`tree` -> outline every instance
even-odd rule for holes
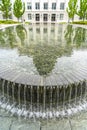
[[[16,16],[19,22],[19,18],[21,18],[25,11],[25,4],[21,2],[23,1],[20,0],[15,0],[13,7],[13,12],[15,16],[15,18]]]
[[[72,41],[73,37],[72,37],[74,33],[74,30],[72,25],[67,25],[66,30],[65,28],[65,33],[64,38],[65,36],[66,44],[68,45],[72,44]]]
[[[20,38],[22,46],[24,44],[25,38],[27,34],[27,32],[25,28],[23,26],[20,25],[16,26],[17,37],[18,36]]]
[[[85,42],[86,36],[86,29],[78,27],[79,28],[75,28],[75,34],[73,39],[74,43],[76,46],[77,47],[82,47],[82,44],[87,42]]]
[[[77,8],[77,0],[69,0],[67,9],[66,10],[68,14],[69,19],[72,19],[73,22],[74,19],[74,15],[76,14]]]
[[[81,20],[82,18],[84,22],[84,18],[85,20],[87,13],[86,15],[87,11],[87,0],[80,0],[80,4],[78,8],[80,9],[77,11],[77,15],[80,16]]]
[[[6,21],[9,17],[10,15],[11,17],[11,5],[12,5],[10,1],[11,0],[2,0],[2,3],[0,5],[0,11],[2,11],[3,15],[6,19]]]

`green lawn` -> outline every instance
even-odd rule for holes
[[[0,20],[0,24],[16,24],[20,22],[9,20]]]
[[[71,23],[75,24],[80,24],[87,25],[87,21],[75,21]]]
[[[16,24],[21,23],[21,22],[10,20],[0,20],[0,24]],[[75,21],[70,23],[74,24],[80,24],[87,25],[87,21]],[[67,22],[62,22],[59,24],[65,24]],[[31,24],[29,22],[25,22],[27,24]]]

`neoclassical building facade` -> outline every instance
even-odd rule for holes
[[[35,23],[54,23],[63,22],[67,22],[68,20],[68,16],[66,10],[66,9],[68,5],[68,1],[70,0],[23,0],[21,1],[25,2],[25,12],[22,17],[22,20],[26,19],[25,20],[25,21]],[[13,14],[12,13],[12,18],[13,20],[17,20]],[[3,18],[1,14],[0,12],[0,18],[4,19]],[[11,0],[13,6],[14,1],[15,0]]]
[[[27,21],[38,23],[38,22],[42,23],[45,22],[43,23],[55,22],[66,21],[67,18],[68,20],[67,16],[68,18],[67,14],[66,9],[68,2],[68,0],[26,0],[25,5],[26,6],[26,10],[24,16],[25,20]]]

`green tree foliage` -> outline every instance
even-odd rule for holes
[[[13,48],[17,46],[16,44],[17,42],[15,34],[14,27],[8,27],[10,28],[6,28],[4,34],[6,38],[7,36],[6,42],[6,46],[12,48]]]
[[[19,45],[17,45],[17,40],[15,34],[14,27],[9,27],[4,30],[0,30],[0,47],[11,48],[13,48]]]
[[[69,46],[73,48],[80,48],[78,49],[82,48],[81,49],[86,47],[87,49],[86,38],[86,29],[79,27],[75,28],[71,25],[67,25],[65,31],[65,35],[64,35],[66,43],[69,49]]]
[[[2,3],[0,5],[0,12],[1,10],[5,19],[6,17],[6,21],[11,15],[11,5],[12,5],[10,1],[11,0],[2,0]]]
[[[79,28],[75,28],[75,35],[73,39],[74,43],[76,46],[77,47],[81,47],[82,44],[85,43],[86,35],[86,29],[78,27]]]
[[[16,30],[17,34],[21,41],[22,46],[23,45],[25,40],[26,34],[27,36],[27,31],[26,30],[23,26],[19,25],[16,27]]]
[[[67,45],[72,44],[72,42],[73,36],[72,38],[74,31],[73,26],[71,25],[67,25],[66,29],[64,33],[65,33],[65,37]]]
[[[77,15],[80,16],[81,19],[83,19],[83,22],[87,15],[87,0],[80,0],[80,5],[77,7],[79,8],[77,12]]]
[[[16,16],[19,22],[19,18],[21,18],[25,11],[25,4],[21,2],[23,1],[20,0],[15,0],[13,7],[13,12],[15,16],[15,18]]]
[[[73,22],[74,19],[74,15],[76,14],[77,8],[77,0],[69,0],[67,9],[66,10],[68,14],[69,19],[72,19]]]

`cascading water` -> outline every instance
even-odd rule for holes
[[[13,115],[22,116],[26,118],[33,118],[35,121],[35,118],[44,118],[42,119],[56,118],[70,116],[76,113],[87,109],[87,55],[86,34],[86,30],[82,28],[76,28],[72,26],[68,25],[69,26],[61,25],[53,25],[46,27],[49,25],[44,25],[42,26],[38,25],[20,26],[22,25],[0,30],[2,32],[0,36],[0,107],[5,109]],[[77,36],[77,32],[81,32],[78,34]],[[35,28],[37,30],[34,32]],[[83,39],[78,39],[81,37]],[[2,42],[1,38],[3,40],[3,44]],[[50,31],[50,35],[48,34]],[[6,39],[7,36],[7,41]]]
[[[1,80],[2,84],[2,88],[3,88],[1,93],[2,101],[1,103],[0,101],[0,106],[5,109],[6,109],[12,113],[16,115],[23,116],[31,118],[37,117],[35,118],[51,118],[56,117],[56,118],[64,116],[68,116],[73,114],[77,112],[87,108],[86,95],[86,85],[87,83],[84,81],[79,84],[80,88],[79,88],[77,83],[75,86],[75,87],[72,85],[68,86],[64,86],[64,88],[59,86],[54,86],[49,87],[43,86],[39,86],[35,88],[35,86],[31,86],[25,85],[24,86],[20,84],[11,83],[4,80]],[[25,88],[24,89],[23,94],[23,100],[21,100],[21,95],[22,91],[21,87]],[[80,93],[78,93],[78,89],[82,89],[81,90]],[[17,91],[16,95],[15,95],[14,91]],[[80,100],[77,99],[80,97]],[[75,93],[72,92],[74,91]],[[5,92],[6,90],[6,94]],[[11,98],[12,96],[12,100]]]

